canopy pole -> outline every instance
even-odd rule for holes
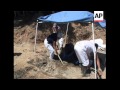
[[[93,47],[94,57],[94,61],[95,73],[95,80],[96,78],[96,56],[95,52],[96,54],[95,50],[95,46],[94,33],[94,25],[92,21],[92,27],[93,39],[94,44]]]
[[[37,21],[36,28],[35,39],[34,51],[35,53],[36,49],[36,43],[37,33],[38,23]]]
[[[65,47],[66,43],[67,35],[69,23],[67,23],[67,28],[65,37],[65,41],[63,47]]]

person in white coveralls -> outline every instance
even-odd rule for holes
[[[84,76],[85,76],[87,71],[93,63],[94,61],[94,55],[93,51],[95,50],[96,57],[96,61],[99,74],[101,75],[102,73],[101,66],[100,68],[100,63],[97,53],[97,48],[100,46],[102,46],[103,41],[100,40],[102,39],[96,39],[95,42],[95,46],[93,40],[87,40],[79,41],[75,44],[74,48],[75,52],[80,64],[83,75]]]
[[[52,60],[53,60],[54,56],[54,54],[55,52],[58,56],[58,50],[60,50],[61,49],[63,45],[63,41],[62,34],[60,33],[53,33],[50,35],[46,38],[45,37],[44,44],[47,49],[48,49],[50,54],[49,59]],[[56,45],[56,42],[58,41],[59,46]]]

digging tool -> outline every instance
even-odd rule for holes
[[[59,55],[57,55],[62,64],[64,65]]]
[[[101,74],[100,76],[98,70],[96,70],[98,79],[102,79]],[[94,67],[93,69],[92,67],[91,69],[95,71]]]

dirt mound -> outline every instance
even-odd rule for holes
[[[74,43],[80,40],[88,39],[92,39],[92,31],[91,24],[83,25],[85,24],[76,23],[78,24],[74,23],[72,23],[69,25],[68,34],[67,32],[68,36],[68,42],[70,42]],[[30,25],[27,25],[23,27],[15,27],[14,30],[14,42],[17,43],[27,42],[34,43],[35,41],[35,35],[36,29],[35,31],[36,24],[35,22]],[[52,33],[52,24],[50,23],[43,23],[39,25],[38,29],[37,40],[36,39],[37,43],[43,42],[46,37]],[[105,44],[106,38],[106,34],[105,30],[104,30],[101,28],[97,26],[95,26],[95,36],[96,40],[98,38],[102,38]],[[65,36],[66,30],[66,24],[61,24],[59,25],[61,28],[61,30]]]
[[[81,23],[73,24],[72,22],[72,26],[74,29],[73,33],[74,31],[73,35],[75,36],[75,39],[73,39],[73,42],[76,42],[80,40],[88,40],[93,39],[92,30],[91,24],[81,24],[83,23],[79,24]],[[103,41],[105,45],[106,41],[106,31],[100,27],[95,25],[94,26],[94,33],[95,37],[94,35],[95,39],[101,38]]]
[[[14,28],[14,43],[20,43],[21,44],[23,42],[27,42],[34,43],[35,41],[35,34],[36,32],[35,27],[35,23],[33,23],[33,24],[28,26],[27,24],[26,26],[21,28],[21,27]],[[36,42],[38,43],[43,42],[46,37],[50,34],[50,30],[46,29],[43,31],[38,30],[37,33],[37,37]]]

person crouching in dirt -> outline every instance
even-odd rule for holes
[[[87,72],[87,70],[90,70],[90,66],[93,64],[94,60],[94,56],[93,49],[94,51],[93,46],[94,43],[92,41],[84,40],[83,41],[79,41],[75,44],[74,48],[75,52],[80,64],[81,68],[81,69],[83,76],[86,76]],[[100,62],[96,51],[97,51],[98,45],[99,44],[95,43],[95,47],[96,59],[97,64],[98,72],[100,76],[102,75],[102,71],[100,66]]]
[[[58,55],[58,51],[56,50],[60,50],[58,49],[62,48],[63,41],[62,34],[54,33],[53,33],[47,37],[44,41],[44,44],[47,49],[48,49],[50,54],[49,59],[52,60],[53,60],[54,56],[54,52],[55,53]],[[56,43],[58,40],[59,48],[56,44]]]

